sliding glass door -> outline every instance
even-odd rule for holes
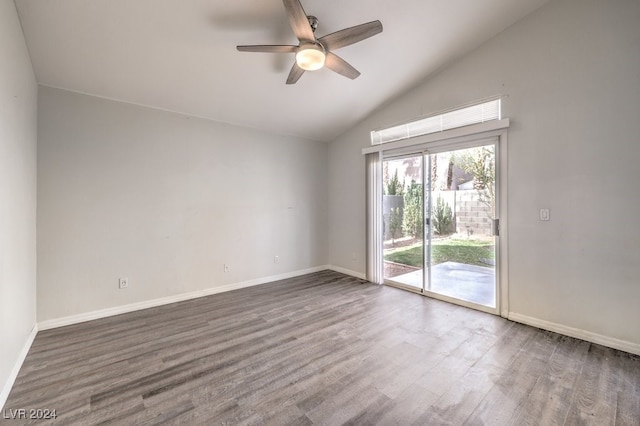
[[[496,216],[496,172],[495,141],[489,141],[479,145],[457,149],[445,148],[437,152],[422,152],[401,156],[385,156],[383,163],[383,256],[385,282],[444,299],[486,310],[493,310],[497,307],[496,250],[498,222]]]
[[[429,247],[425,247],[425,241],[429,242],[424,233],[425,214],[424,203],[424,168],[425,156],[421,153],[407,156],[393,157],[383,161],[383,199],[382,213],[384,273],[385,280],[397,281],[403,285],[422,290],[424,287],[423,270],[425,263],[425,256],[430,252]]]

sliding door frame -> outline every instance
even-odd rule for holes
[[[498,237],[495,245],[496,267],[496,307],[492,308],[429,292],[408,286],[400,286],[416,293],[499,315],[506,318],[509,311],[508,258],[508,213],[506,196],[508,192],[507,170],[507,133],[510,119],[503,119],[450,130],[443,132],[369,147],[362,150],[363,154],[377,154],[380,174],[369,177],[368,192],[372,191],[371,185],[376,185],[381,192],[382,186],[382,162],[384,158],[423,153],[434,154],[440,152],[480,146],[483,140],[495,143],[496,203],[495,217],[499,220]],[[377,261],[373,264],[368,261],[368,265],[377,270],[375,282],[385,282],[379,278],[384,276],[381,243],[378,247]],[[377,217],[377,224],[381,221],[382,213],[381,202],[377,207],[368,202],[367,222],[372,222],[371,216]],[[368,241],[381,239],[379,233],[377,237],[368,235]],[[423,269],[423,290],[425,286],[427,272]],[[367,252],[371,253],[375,248],[368,245]],[[373,227],[368,227],[369,234],[374,231]],[[428,172],[424,170],[425,162],[423,154],[423,173]],[[425,188],[423,184],[423,197]],[[426,244],[424,240],[423,251]]]

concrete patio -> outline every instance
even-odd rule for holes
[[[443,295],[489,307],[495,307],[496,297],[495,272],[494,268],[471,265],[449,261],[431,267],[431,286],[426,290]],[[389,278],[388,280],[413,287],[422,288],[423,276],[423,269]]]

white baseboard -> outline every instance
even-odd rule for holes
[[[0,409],[4,410],[4,406],[8,398],[10,392],[28,353],[39,329],[37,324],[35,324],[30,333],[13,367],[7,380],[4,385],[0,394]]]
[[[535,327],[558,333],[565,335],[627,352],[634,354],[640,355],[640,344],[622,340],[607,336],[567,326],[512,312],[510,312],[508,318],[510,320]]]
[[[366,275],[363,273],[358,272],[344,268],[332,265],[327,265],[327,269],[340,273],[347,275],[348,275],[361,279],[366,280]]]
[[[272,276],[255,279],[232,284],[195,291],[126,305],[113,307],[60,318],[43,321],[38,324],[38,330],[46,330],[112,316],[168,304],[202,297],[248,287],[299,276],[324,270],[331,269],[326,265],[315,267]]]

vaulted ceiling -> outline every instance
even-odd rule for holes
[[[25,35],[39,84],[182,113],[285,135],[292,135],[320,141],[330,141],[387,101],[404,92],[447,64],[471,50],[544,4],[549,0],[351,0],[301,0],[305,11],[320,20],[316,35],[321,36],[344,28],[379,19],[385,28],[382,33],[359,43],[340,49],[337,53],[363,74],[354,81],[325,69],[305,73],[296,85],[284,85],[294,59],[293,54],[246,53],[236,51],[236,44],[297,44],[281,0],[16,0]]]

